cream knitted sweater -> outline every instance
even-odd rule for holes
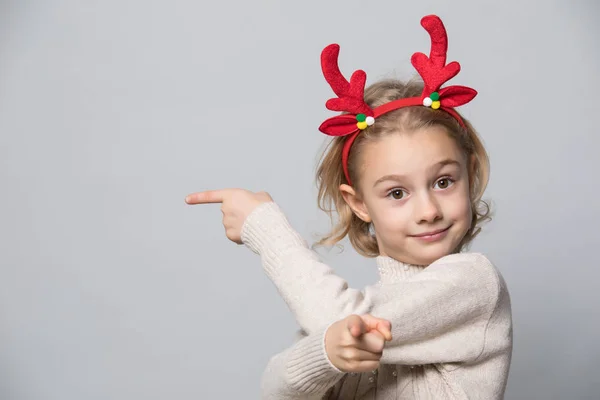
[[[291,347],[271,358],[262,378],[262,399],[436,399],[503,399],[512,354],[512,320],[509,294],[501,274],[484,255],[464,253],[448,255],[425,267],[404,264],[391,258],[379,256],[376,260],[380,277],[379,282],[362,290],[353,289],[329,267],[319,261],[318,257],[289,223],[277,205],[272,202],[262,204],[248,216],[242,229],[242,241],[253,251],[260,254],[264,269],[295,316],[303,331],[303,337]],[[379,369],[368,373],[343,373],[331,364],[324,350],[324,333],[329,325],[349,315],[367,313],[391,321],[393,340],[385,344]]]

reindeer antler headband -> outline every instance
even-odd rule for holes
[[[477,93],[474,89],[457,85],[440,88],[443,84],[457,75],[460,70],[460,64],[455,61],[446,65],[446,57],[448,41],[445,28],[440,18],[434,15],[422,17],[421,24],[427,31],[431,38],[431,51],[429,57],[419,52],[414,53],[411,59],[412,64],[424,81],[424,89],[420,97],[414,97],[395,100],[372,109],[364,101],[364,91],[366,80],[366,73],[361,70],[356,70],[348,82],[341,73],[338,66],[339,45],[331,44],[322,51],[321,63],[324,76],[338,98],[329,99],[326,103],[327,109],[347,113],[327,119],[320,125],[319,130],[324,133],[331,136],[348,136],[344,145],[342,156],[343,169],[347,182],[351,184],[348,171],[348,158],[351,146],[358,134],[369,126],[374,124],[379,116],[391,111],[408,106],[422,106],[443,110],[451,115],[464,127],[464,122],[453,108],[467,103],[473,99]]]

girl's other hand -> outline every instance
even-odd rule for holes
[[[325,349],[330,361],[335,367],[344,372],[362,372],[371,371],[378,368],[385,342],[391,340],[391,323],[386,320],[374,317],[368,314],[360,315],[351,315],[331,325],[325,335]]]
[[[198,204],[221,203],[221,210],[223,214],[223,224],[225,228],[227,238],[238,244],[242,244],[241,237],[241,230],[246,219],[251,212],[262,203],[274,201],[267,192],[254,193],[250,191],[242,189],[222,189],[195,193],[188,195],[185,200],[187,204],[193,205]]]

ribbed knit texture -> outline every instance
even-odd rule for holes
[[[276,286],[307,336],[271,359],[262,378],[263,399],[483,399],[488,400],[503,399],[512,351],[512,320],[509,294],[502,276],[484,255],[472,253],[460,253],[446,256],[426,267],[405,264],[388,257],[376,257],[380,281],[362,290],[353,289],[328,266],[323,264],[298,233],[294,231],[277,205],[271,202],[262,204],[247,218],[242,230],[242,241],[252,250],[261,255],[264,270]],[[346,374],[338,370],[328,360],[324,346],[324,334],[330,324],[349,315],[365,313],[389,320],[392,324],[393,340],[385,345],[379,371],[357,374]]]
[[[328,326],[322,330],[301,339],[293,346],[271,358],[263,375],[269,378],[262,381],[262,398],[270,400],[281,399],[321,399],[325,392],[344,376],[344,373],[331,364],[326,354],[325,347],[325,334]]]

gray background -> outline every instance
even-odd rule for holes
[[[449,32],[449,60],[459,60],[464,70],[451,82],[475,87],[481,94],[463,110],[479,130],[491,155],[492,175],[487,197],[492,200],[497,214],[472,248],[486,253],[503,272],[512,294],[515,342],[507,399],[597,399],[600,330],[597,250],[599,246],[598,135],[599,78],[598,3],[591,1],[410,1],[198,2],[168,1],[4,1],[0,3],[0,372],[1,400],[258,398],[259,377],[269,357],[291,344],[297,326],[271,282],[262,274],[259,257],[225,239],[218,205],[186,207],[183,197],[192,192],[229,186],[269,191],[309,242],[328,228],[328,218],[317,209],[313,173],[325,137],[316,130],[322,120],[332,115],[323,104],[333,94],[321,76],[319,51],[332,41],[342,44],[340,63],[344,74],[363,67],[371,82],[384,77],[409,78],[414,72],[408,60],[414,51],[429,51],[429,38],[418,22],[424,14],[440,14]],[[363,286],[377,280],[373,260],[359,257],[347,244],[345,252],[323,252],[323,258],[354,286]]]

